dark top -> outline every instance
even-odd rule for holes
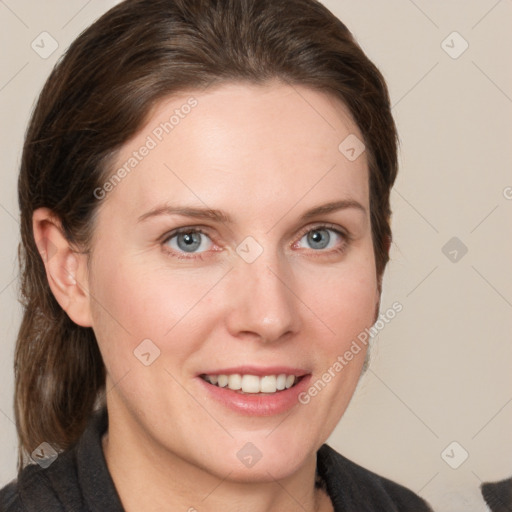
[[[512,477],[498,482],[488,483],[481,484],[481,491],[485,501],[491,510],[493,512],[508,512],[512,511]]]
[[[35,464],[24,467],[17,480],[0,490],[0,512],[124,512],[122,505],[107,467],[102,448],[101,438],[106,431],[108,424],[107,411],[103,410],[93,416],[83,435],[74,447],[58,456],[52,464],[45,469]],[[429,506],[418,496],[404,487],[369,471],[348,460],[324,443],[317,453],[317,476],[331,498],[335,512],[431,512]]]

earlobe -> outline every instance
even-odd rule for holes
[[[91,327],[90,303],[88,289],[87,256],[78,252],[71,245],[63,233],[59,219],[47,208],[39,208],[33,212],[33,230],[35,241],[44,264],[49,285],[55,298],[62,308],[68,315],[72,321],[81,326]]]

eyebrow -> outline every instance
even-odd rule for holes
[[[165,215],[179,215],[189,217],[214,221],[227,224],[233,224],[233,219],[226,213],[217,209],[204,208],[181,206],[172,206],[167,204],[155,208],[145,213],[138,218],[137,222],[142,222],[150,218]],[[366,208],[360,203],[352,199],[348,199],[331,202],[317,206],[307,211],[301,216],[300,221],[305,221],[318,216],[335,212],[341,210],[353,208],[366,214]]]

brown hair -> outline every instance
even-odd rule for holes
[[[19,249],[21,276],[21,297],[24,313],[17,341],[15,360],[16,391],[15,408],[21,457],[44,440],[64,450],[77,440],[104,389],[105,371],[93,331],[73,323],[56,301],[49,287],[32,229],[32,213],[39,207],[48,207],[61,222],[63,231],[71,244],[83,251],[88,251],[99,203],[93,192],[113,170],[109,164],[116,153],[143,125],[152,108],[161,99],[175,93],[233,81],[263,83],[273,79],[306,86],[334,95],[348,107],[363,136],[369,158],[371,223],[377,274],[380,280],[388,259],[388,249],[391,238],[389,194],[397,173],[397,138],[386,85],[381,74],[360,48],[344,24],[317,0],[128,0],[111,9],[78,37],[52,71],[41,93],[26,134],[19,179],[19,202],[21,213],[21,243]]]

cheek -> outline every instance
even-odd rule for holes
[[[118,362],[126,366],[126,360],[140,342],[147,338],[151,339],[156,335],[158,326],[155,321],[166,317],[166,313],[172,306],[169,302],[159,300],[159,282],[149,278],[144,272],[120,259],[115,261],[107,256],[108,251],[102,252],[102,258],[98,258],[92,269],[91,276],[90,288],[94,330],[107,367],[111,364]]]
[[[142,340],[149,338],[163,351],[167,345],[172,344],[174,356],[179,353],[181,336],[176,339],[176,334],[186,327],[189,334],[198,328],[209,324],[210,319],[214,318],[216,310],[215,303],[210,305],[208,300],[210,292],[225,272],[221,269],[200,272],[189,269],[182,272],[170,269],[160,262],[158,266],[139,257],[119,258],[114,267],[106,258],[94,267],[94,278],[91,289],[94,329],[102,351],[107,356],[115,350],[115,358],[119,360],[122,353],[127,359]],[[186,343],[182,344],[189,352],[196,349],[194,336],[190,335]],[[197,313],[201,312],[201,326],[197,322]],[[209,304],[209,309],[203,306]]]
[[[228,292],[239,288],[239,283],[233,283],[233,274],[226,276],[229,266],[218,265],[201,268],[172,269],[163,261],[149,263],[144,257],[127,255],[116,260],[106,257],[98,258],[93,267],[91,290],[95,334],[106,357],[112,351],[118,360],[122,353],[130,355],[142,340],[149,338],[163,349],[172,343],[174,356],[179,352],[184,328],[188,339],[183,349],[189,352],[199,349],[198,340],[205,339],[199,333],[213,332],[214,324],[224,317],[221,313],[230,299],[221,292],[228,285]],[[289,275],[291,288],[299,299],[294,313],[303,317],[302,328],[306,337],[313,336],[329,355],[340,350],[373,322],[378,295],[372,247],[369,243],[366,251],[362,246],[357,253],[334,265],[299,262]],[[100,254],[110,254],[107,249]]]
[[[316,347],[312,356],[316,363],[317,372],[312,380],[311,385],[300,400],[305,407],[310,407],[311,414],[324,419],[321,429],[326,440],[344,413],[353,394],[360,377],[368,346],[357,338],[374,323],[376,305],[378,298],[377,280],[372,258],[361,255],[335,267],[319,268],[313,272],[303,273],[301,289],[309,307],[315,314],[309,323],[310,332],[308,338],[315,339]]]
[[[368,264],[361,263],[329,268],[321,268],[313,272],[304,272],[301,281],[302,297],[318,319],[328,330],[331,335],[324,338],[331,344],[333,349],[339,349],[356,337],[359,333],[373,324],[378,300],[378,292],[376,275],[374,267],[369,260]]]

